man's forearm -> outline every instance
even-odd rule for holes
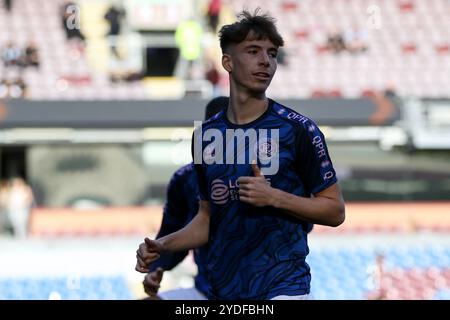
[[[171,270],[181,262],[188,255],[189,251],[179,251],[175,252],[167,252],[159,257],[159,259],[151,263],[150,268],[149,266],[150,271],[154,271],[159,267],[160,267],[165,270]]]
[[[291,215],[301,220],[307,221],[312,223],[336,227],[345,221],[345,207],[342,199],[338,199],[324,195],[317,196],[312,198],[308,198],[294,195],[278,189],[273,190],[273,196],[272,205],[276,208],[281,209]]]
[[[163,247],[163,252],[169,252],[182,251],[200,247],[204,245],[208,242],[209,230],[209,211],[205,211],[205,208],[201,208],[198,213],[190,223],[183,228],[178,231],[165,236],[157,240],[157,241],[161,243]]]

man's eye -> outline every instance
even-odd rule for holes
[[[250,50],[249,53],[251,54],[255,54],[258,52],[255,50]]]

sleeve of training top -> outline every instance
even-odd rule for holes
[[[209,196],[207,190],[207,182],[202,163],[203,156],[202,158],[203,151],[203,147],[200,132],[201,134],[201,128],[197,128],[194,132],[192,137],[191,148],[191,152],[194,164],[195,171],[197,175],[197,178],[199,186],[199,200],[210,201]]]
[[[324,135],[313,121],[309,120],[304,125],[303,130],[299,130],[296,137],[296,145],[297,155],[296,166],[307,192],[311,194],[315,194],[327,188],[337,182],[336,174],[329,154],[325,140]]]

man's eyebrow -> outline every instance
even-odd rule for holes
[[[258,45],[252,44],[245,46],[244,49],[262,49],[262,47]],[[268,51],[273,51],[278,52],[278,48],[274,47],[270,47],[269,49],[268,47]]]
[[[246,49],[261,49],[261,46],[260,46],[253,44],[251,44],[244,47]]]

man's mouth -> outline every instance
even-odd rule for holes
[[[269,79],[270,78],[270,74],[265,72],[255,72],[257,73],[253,73],[253,75],[259,78],[265,79]]]

